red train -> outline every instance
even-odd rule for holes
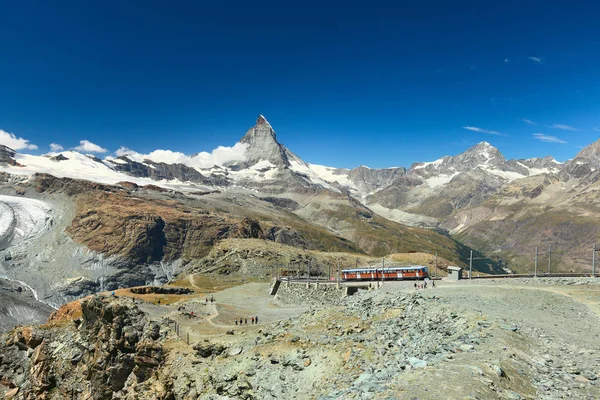
[[[413,265],[414,266],[390,267],[383,268],[383,280],[421,280],[429,277],[427,266]],[[382,268],[359,268],[357,269],[352,269],[342,270],[342,279],[346,281],[359,281],[382,280]]]

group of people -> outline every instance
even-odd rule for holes
[[[426,281],[424,281],[423,284],[417,284],[415,281],[414,286],[414,288],[417,289],[426,289],[427,287],[428,286]],[[435,281],[431,281],[433,289],[434,287],[435,289]]]
[[[209,302],[209,298],[207,296],[205,299],[205,305],[208,305]],[[212,295],[210,298],[210,302],[211,304],[214,303],[214,298]]]
[[[242,319],[241,317],[238,321],[238,319],[235,319],[235,325],[247,325],[248,323],[248,318]],[[251,324],[258,324],[258,316],[254,317],[251,317]]]

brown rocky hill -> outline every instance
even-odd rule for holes
[[[39,192],[63,191],[75,197],[76,207],[75,216],[66,231],[74,240],[97,252],[110,256],[118,256],[136,264],[180,260],[187,262],[205,257],[216,243],[227,238],[253,238],[269,240],[305,249],[370,254],[375,256],[408,251],[437,251],[441,256],[460,264],[465,262],[468,249],[447,236],[426,229],[406,227],[378,216],[352,198],[324,191],[318,196],[308,196],[312,200],[296,203],[299,210],[290,211],[288,202],[278,202],[271,198],[266,201],[249,193],[233,195],[217,193],[204,196],[186,195],[181,193],[157,192],[139,187],[110,186],[43,175],[36,178],[35,186]],[[492,270],[494,266],[485,266],[481,268]]]

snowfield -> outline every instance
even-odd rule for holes
[[[50,204],[39,200],[12,196],[0,195],[0,249],[4,249],[8,247],[19,243],[25,240],[34,238],[48,229],[51,223],[51,214],[52,208]]]
[[[49,156],[54,156],[60,153],[49,153],[47,156],[38,156],[26,154],[17,154],[14,159],[23,166],[8,166],[1,168],[4,172],[17,175],[32,175],[36,173],[46,173],[60,178],[67,177],[65,178],[81,179],[111,185],[126,181],[135,183],[141,186],[151,184],[174,190],[206,190],[206,186],[188,182],[182,182],[178,180],[163,180],[159,181],[148,178],[139,178],[114,170],[108,165],[108,161],[104,162],[99,162],[94,160],[88,156],[75,151],[63,151],[61,154],[68,159],[59,162],[51,160]],[[109,158],[114,162],[115,159]]]

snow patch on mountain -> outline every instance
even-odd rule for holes
[[[228,171],[228,175],[235,181],[246,180],[265,181],[274,179],[280,170],[271,162],[267,160],[262,160],[247,168],[239,170],[232,170]]]
[[[442,158],[439,159],[432,162],[424,162],[420,163],[417,165],[413,166],[413,170],[423,169],[430,165],[437,169],[442,163],[445,160]]]
[[[431,188],[435,188],[446,184],[452,180],[455,176],[459,174],[459,172],[455,172],[455,173],[447,175],[448,174],[442,174],[435,176],[429,178],[425,180],[425,184]]]
[[[477,168],[504,179],[510,182],[514,180],[519,179],[526,177],[526,175],[521,174],[517,172],[503,170],[496,168],[491,168],[486,165],[478,165]]]
[[[59,161],[53,161],[50,157],[57,154],[51,153],[45,156],[38,156],[26,154],[15,154],[15,160],[22,166],[7,166],[0,168],[4,172],[17,175],[32,175],[36,173],[46,173],[58,177],[63,177],[75,179],[81,179],[106,184],[115,184],[119,182],[126,181],[132,182],[142,186],[150,184],[157,185],[175,190],[182,190],[188,187],[193,190],[198,190],[202,186],[177,180],[164,180],[158,181],[148,178],[140,178],[116,171],[111,167],[109,162],[96,159],[86,155],[73,151],[66,151],[61,153],[66,159]]]

